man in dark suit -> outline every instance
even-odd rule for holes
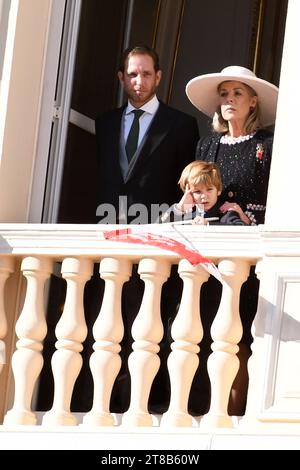
[[[157,54],[153,49],[142,46],[125,51],[118,74],[118,78],[128,97],[127,105],[101,115],[96,121],[96,133],[99,168],[98,202],[97,215],[100,222],[149,223],[157,221],[157,207],[162,204],[171,205],[180,195],[178,181],[182,170],[187,164],[195,159],[195,149],[199,137],[196,119],[178,110],[171,108],[157,99],[156,92],[162,75]],[[125,146],[134,118],[134,110],[145,111],[139,118],[139,132],[137,149],[129,162]],[[114,221],[114,210],[110,211],[109,203],[116,212]]]
[[[128,103],[122,107],[103,114],[96,121],[96,134],[99,169],[98,182],[98,205],[96,214],[100,223],[151,223],[157,221],[161,212],[165,211],[180,195],[178,180],[183,169],[187,164],[195,159],[195,150],[199,137],[196,119],[159,101],[156,95],[156,91],[162,76],[157,53],[149,47],[140,46],[124,51],[118,77],[128,98]],[[128,408],[130,393],[130,382],[127,367],[127,358],[131,350],[132,339],[130,335],[132,323],[139,309],[143,293],[143,283],[138,276],[135,265],[130,282],[124,284],[122,296],[122,311],[125,330],[125,335],[121,344],[122,368],[116,380],[111,399],[111,411],[122,412]],[[161,302],[162,321],[165,327],[165,336],[160,345],[161,349],[160,354],[163,364],[152,386],[149,404],[150,412],[163,412],[167,404],[170,393],[165,361],[169,351],[169,341],[167,337],[169,320],[174,318],[181,291],[181,282],[173,266],[171,277],[163,286]],[[135,143],[132,147],[132,134],[135,134]]]

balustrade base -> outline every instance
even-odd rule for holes
[[[232,417],[231,417],[227,415],[214,415],[206,414],[201,420],[200,427],[205,429],[228,428],[232,428],[234,427]]]
[[[113,415],[107,412],[95,413],[89,412],[91,413],[86,414],[83,420],[82,426],[93,426],[91,427],[98,426],[113,426],[116,424]]]
[[[47,427],[50,426],[75,426],[77,425],[77,421],[73,414],[65,412],[58,413],[56,412],[52,412],[50,411],[44,415],[43,422],[42,420],[42,425]]]
[[[300,435],[299,428],[294,426],[280,427],[272,425],[260,430],[223,429],[204,431],[196,427],[192,428],[163,429],[155,428],[139,428],[138,432],[134,429],[125,429],[120,426],[108,428],[96,428],[84,429],[79,426],[47,429],[36,426],[0,426],[0,450],[36,450],[40,449],[47,450],[95,450],[100,457],[102,450],[107,456],[107,449],[114,449],[132,451],[133,456],[135,450],[162,449],[191,451],[198,454],[200,450],[298,450],[300,446]]]
[[[162,417],[160,425],[162,427],[191,427],[192,425],[192,416],[187,413],[181,412],[175,412],[167,411]]]
[[[11,410],[6,413],[4,420],[4,424],[7,425],[36,425],[37,423],[37,419],[34,413],[25,410],[23,411]]]
[[[122,422],[122,425],[128,427],[133,427],[137,426],[138,427],[152,427],[153,425],[153,420],[152,416],[148,413],[142,412],[131,412],[129,411],[123,414]]]

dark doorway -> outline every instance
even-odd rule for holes
[[[128,10],[130,2],[123,0],[83,0],[82,5],[71,108],[93,120],[97,115],[118,105],[120,93],[117,77],[117,70],[126,35],[128,44],[146,43],[156,47],[160,55],[164,77],[160,91],[160,98],[169,104],[197,117],[201,134],[207,134],[211,123],[193,107],[185,95],[185,85],[192,78],[203,73],[217,72],[227,65],[241,65],[254,69],[259,76],[278,85],[287,5],[287,0],[229,0],[225,3],[220,0],[201,1],[197,0],[139,0],[134,2],[130,18]],[[68,132],[58,222],[63,223],[95,223],[95,218],[97,178],[95,136],[70,123]]]

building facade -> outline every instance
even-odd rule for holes
[[[229,439],[234,449],[240,436],[257,436],[256,446],[264,435],[269,446],[271,434],[280,437],[282,442],[291,434],[298,444],[300,415],[299,344],[300,221],[298,216],[298,173],[296,113],[299,103],[298,82],[300,63],[298,51],[300,6],[298,1],[230,1],[225,10],[222,2],[175,1],[3,0],[0,4],[1,49],[0,128],[0,272],[1,276],[0,379],[0,406],[3,435],[8,446],[17,426],[39,436],[39,430],[59,426],[76,433],[92,430],[117,439],[129,428],[128,435],[137,427],[150,428],[144,439],[155,438],[154,427],[159,429],[160,440],[171,434],[175,446],[177,431],[190,439],[207,439],[211,434]],[[200,267],[192,268],[177,256],[150,246],[134,250],[123,244],[116,246],[105,241],[100,227],[91,224],[95,194],[95,143],[93,123],[96,114],[123,101],[114,77],[122,48],[137,42],[152,43],[160,53],[165,78],[160,98],[183,110],[194,113],[184,95],[185,84],[192,76],[220,69],[229,64],[238,63],[253,69],[258,75],[280,86],[266,217],[264,226],[244,228],[207,228],[200,233],[185,226],[185,233],[204,254],[217,263],[225,281],[214,334],[215,369],[210,377],[215,389],[209,413],[197,421],[187,414],[186,403],[201,331],[198,306],[201,286],[208,274]],[[159,306],[156,300],[172,263],[176,263],[184,286],[178,325],[184,325],[188,317],[193,328],[185,330],[184,337],[173,335],[174,392],[169,411],[162,417],[152,417],[147,411],[147,382],[151,384],[157,369],[157,355],[160,338]],[[111,416],[108,397],[119,366],[119,344],[122,338],[122,323],[120,315],[120,297],[123,284],[130,276],[132,263],[137,261],[145,286],[145,297],[133,336],[136,345],[133,372],[139,391],[132,398],[130,409],[121,417]],[[260,282],[259,305],[254,327],[253,353],[249,365],[250,380],[246,415],[240,420],[227,415],[228,394],[236,371],[236,356],[240,325],[236,302],[251,265],[255,265]],[[73,389],[82,365],[81,353],[88,329],[83,312],[83,291],[95,264],[100,261],[100,276],[105,280],[105,299],[94,327],[94,353],[90,363],[94,382],[93,407],[83,416],[76,416],[70,408]],[[55,329],[52,362],[54,389],[51,408],[42,414],[36,411],[36,400],[40,373],[46,359],[42,354],[47,328],[45,303],[49,297],[49,277],[56,275],[61,262],[59,276],[66,281],[66,296]],[[222,327],[224,318],[231,324],[229,338]],[[205,132],[207,123],[198,116],[200,132]],[[184,302],[185,296],[192,296],[196,304]],[[169,228],[162,232],[170,236]]]

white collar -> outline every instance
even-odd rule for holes
[[[143,105],[140,109],[150,114],[154,114],[157,110],[159,106],[159,101],[156,95],[154,95],[153,98]],[[128,103],[125,114],[129,114],[130,113],[134,110],[136,109],[129,101]]]
[[[254,136],[256,132],[252,132],[251,134],[246,135],[242,135],[238,137],[233,137],[226,135],[222,135],[221,140],[220,138],[220,143],[228,145],[232,145],[246,141],[250,139]]]

